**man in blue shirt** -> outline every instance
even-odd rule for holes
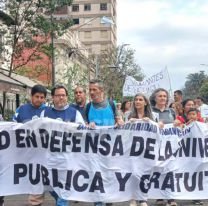
[[[45,103],[47,92],[47,91],[44,86],[40,85],[36,85],[32,87],[31,92],[31,103],[28,103],[23,105],[18,108],[17,109],[15,114],[13,117],[13,121],[20,123],[24,123],[33,119],[40,117],[41,112],[46,108]]]
[[[42,111],[46,108],[45,103],[47,92],[46,88],[44,86],[40,85],[36,85],[32,87],[31,92],[31,103],[28,103],[23,105],[18,108],[17,109],[15,114],[13,117],[13,121],[20,123],[24,123],[33,119],[41,117],[40,116]],[[44,195],[42,194],[38,194],[36,195],[29,195],[29,199],[28,200],[30,205],[35,205],[39,206],[43,203],[44,197]]]
[[[84,120],[80,112],[68,104],[68,92],[66,88],[62,85],[56,85],[53,89],[52,87],[51,93],[53,102],[53,106],[51,107],[46,107],[45,111],[42,113],[44,113],[43,117],[48,117],[53,119],[57,119],[66,122],[73,122],[81,124],[85,124]]]
[[[68,92],[66,88],[62,85],[57,85],[53,88],[52,88],[51,92],[53,103],[54,104],[53,107],[47,107],[44,112],[43,110],[44,117],[48,117],[53,119],[57,119],[66,122],[73,122],[81,124],[85,124],[84,120],[80,112],[71,106],[70,107],[67,100],[68,98]],[[67,200],[65,200],[59,197],[55,191],[54,191],[50,194],[55,198],[56,202],[56,206],[67,206],[68,204]]]
[[[111,126],[115,125],[116,121],[116,111],[114,103],[111,100],[111,102],[104,97],[104,88],[103,84],[100,80],[96,79],[95,80],[91,80],[89,86],[89,93],[91,98],[91,102],[86,106],[85,113],[86,119],[90,126],[90,127],[94,128],[96,126]]]
[[[104,92],[104,86],[101,80],[95,79],[90,81],[89,88],[89,93],[91,98],[91,102],[86,105],[85,112],[86,120],[90,127],[94,128],[97,126],[111,126],[115,125],[116,121],[116,109],[113,101],[108,101],[110,100],[105,99]],[[94,205],[97,206],[102,206],[105,205],[101,202],[95,202]],[[107,206],[113,205],[112,204],[112,203],[106,203]]]

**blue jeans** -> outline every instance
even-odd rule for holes
[[[68,206],[68,201],[59,197],[55,191],[53,191],[49,193],[54,197],[54,198],[56,202],[56,206]]]

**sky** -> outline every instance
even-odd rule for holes
[[[118,45],[126,44],[130,44],[129,47],[135,50],[135,57],[136,61],[140,66],[144,74],[149,77],[159,72],[167,66],[171,82],[172,91],[183,88],[188,74],[203,71],[208,74],[208,0],[117,0],[117,25]],[[200,64],[205,64],[205,66]]]

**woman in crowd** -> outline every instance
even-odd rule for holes
[[[149,100],[141,93],[137,93],[134,98],[132,107],[131,112],[130,112],[128,117],[128,121],[133,122],[139,120],[137,119],[142,119],[146,121],[151,120],[153,120],[153,117]],[[147,202],[145,200],[141,200],[140,202],[139,200],[140,206],[147,206]],[[130,202],[130,206],[136,206],[137,204],[136,200],[131,200]]]
[[[175,113],[173,109],[168,107],[169,97],[168,91],[162,88],[157,88],[153,93],[150,98],[150,101],[152,105],[153,115],[154,115],[157,122],[159,122],[160,126],[164,126],[164,124],[174,123],[174,121],[176,117]],[[171,206],[176,206],[177,204],[173,199],[169,199],[168,201],[168,205]],[[165,205],[165,204],[164,200],[160,199],[159,198],[156,202],[156,205]]]
[[[121,109],[123,113],[124,119],[124,121],[127,121],[128,119],[129,113],[130,115],[131,107],[131,101],[127,100],[123,102],[121,106]]]
[[[153,120],[153,117],[151,108],[149,100],[146,98],[144,94],[140,93],[139,93],[135,95],[133,102],[132,108],[129,114],[128,119],[130,121],[134,121],[140,119],[149,119]]]
[[[151,106],[152,104],[153,115],[155,115],[155,117],[156,121],[161,123],[162,124],[166,124],[173,123],[175,119],[176,116],[174,111],[172,108],[168,108],[169,96],[168,91],[162,88],[159,88],[154,91],[150,98]]]
[[[172,108],[175,112],[176,116],[182,115],[183,114],[183,110],[182,105],[180,102],[172,102],[169,106],[169,108]]]
[[[177,126],[184,127],[182,126],[187,125],[194,121],[204,122],[204,120],[201,116],[199,111],[196,109],[195,105],[194,100],[190,99],[187,99],[182,102],[183,112],[182,114],[176,117],[175,124]],[[199,205],[203,205],[203,201],[199,200],[193,200],[193,204]]]
[[[116,110],[117,114],[115,114],[123,119],[124,117],[123,113],[121,109],[122,104],[119,102],[117,103],[116,104]]]
[[[194,100],[190,99],[187,99],[182,102],[183,112],[182,114],[177,116],[176,119],[175,124],[178,126],[180,126],[187,123],[189,121],[187,117],[187,115],[188,111],[192,108],[195,108]],[[204,122],[203,118],[201,117],[200,112],[198,112],[197,117],[197,121]]]
[[[177,103],[173,102],[169,105],[169,108],[172,108],[175,112],[176,110],[176,104]]]

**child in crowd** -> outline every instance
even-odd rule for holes
[[[191,122],[195,121],[204,122],[204,121],[201,117],[199,112],[198,109],[194,108],[190,108],[186,113],[186,117],[185,119],[181,116],[177,116],[175,121],[174,122],[174,126],[178,126],[183,128],[185,125],[189,125]]]
[[[199,120],[199,116],[198,113],[199,113],[198,109],[194,108],[191,108],[187,113],[187,120],[186,125],[187,125],[194,121],[198,121],[202,121],[204,119],[201,119]],[[198,205],[203,205],[203,202],[200,200],[193,200],[193,204]]]
[[[198,121],[198,110],[195,108],[191,108],[187,113],[187,118],[188,122],[187,120],[186,124],[187,125],[194,121]]]

